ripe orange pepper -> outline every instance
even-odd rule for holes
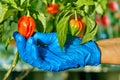
[[[85,27],[84,26],[80,20],[71,19],[70,22],[70,27],[72,35],[77,36],[82,38],[83,36]]]
[[[33,34],[34,30],[36,27],[36,26],[35,22],[33,18],[29,16],[23,16],[19,18],[18,23],[18,32],[26,38],[28,38]]]
[[[49,4],[48,5],[46,8],[46,11],[51,14],[57,14],[59,10],[59,5],[56,3],[53,4],[53,3]]]
[[[71,19],[70,22],[70,24],[75,25],[73,26],[78,27],[78,28],[81,32],[82,28],[82,24],[79,20]]]

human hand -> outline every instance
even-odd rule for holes
[[[33,36],[27,39],[25,38],[17,32],[15,32],[14,35],[13,35],[17,45],[18,51],[20,55],[21,58],[26,62],[33,66],[38,68],[42,70],[55,71],[61,71],[74,68],[83,67],[87,65],[95,66],[99,64],[100,64],[100,53],[99,49],[95,43],[94,41],[90,41],[86,43],[82,44],[80,44],[81,40],[81,38],[76,37],[68,36],[67,40],[63,48],[64,49],[61,49],[58,42],[57,35],[56,33],[40,33],[36,32]]]

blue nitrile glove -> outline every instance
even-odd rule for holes
[[[100,53],[99,49],[94,41],[90,41],[84,44],[79,44],[81,41],[81,39],[77,37],[75,37],[69,36],[63,49],[62,51],[59,45],[56,33],[40,33],[36,32],[33,36],[27,39],[26,39],[17,32],[14,33],[14,38],[17,44],[17,47],[21,58],[26,62],[33,66],[38,68],[42,70],[55,71],[61,71],[73,68],[83,67],[87,65],[95,66],[99,64],[100,64]]]

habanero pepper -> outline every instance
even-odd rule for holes
[[[56,3],[50,3],[52,4],[48,4],[46,7],[46,11],[50,14],[57,14],[59,10],[59,5]]]
[[[31,16],[23,16],[19,18],[18,23],[18,32],[23,36],[26,38],[30,38],[28,37],[32,36],[33,33],[36,27],[36,24],[34,20]]]
[[[83,37],[84,33],[85,26],[84,26],[80,20],[71,19],[70,22],[70,29],[71,33],[73,36],[77,36],[81,38]]]

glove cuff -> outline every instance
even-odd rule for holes
[[[85,46],[85,47],[87,51],[85,52],[88,52],[86,57],[85,58],[85,62],[84,66],[87,65],[96,66],[100,64],[100,50],[96,43],[94,41],[90,41],[86,43]]]
[[[100,64],[101,52],[98,46],[95,41],[92,41],[92,46],[91,57],[91,61],[90,65],[92,66],[96,66]]]

